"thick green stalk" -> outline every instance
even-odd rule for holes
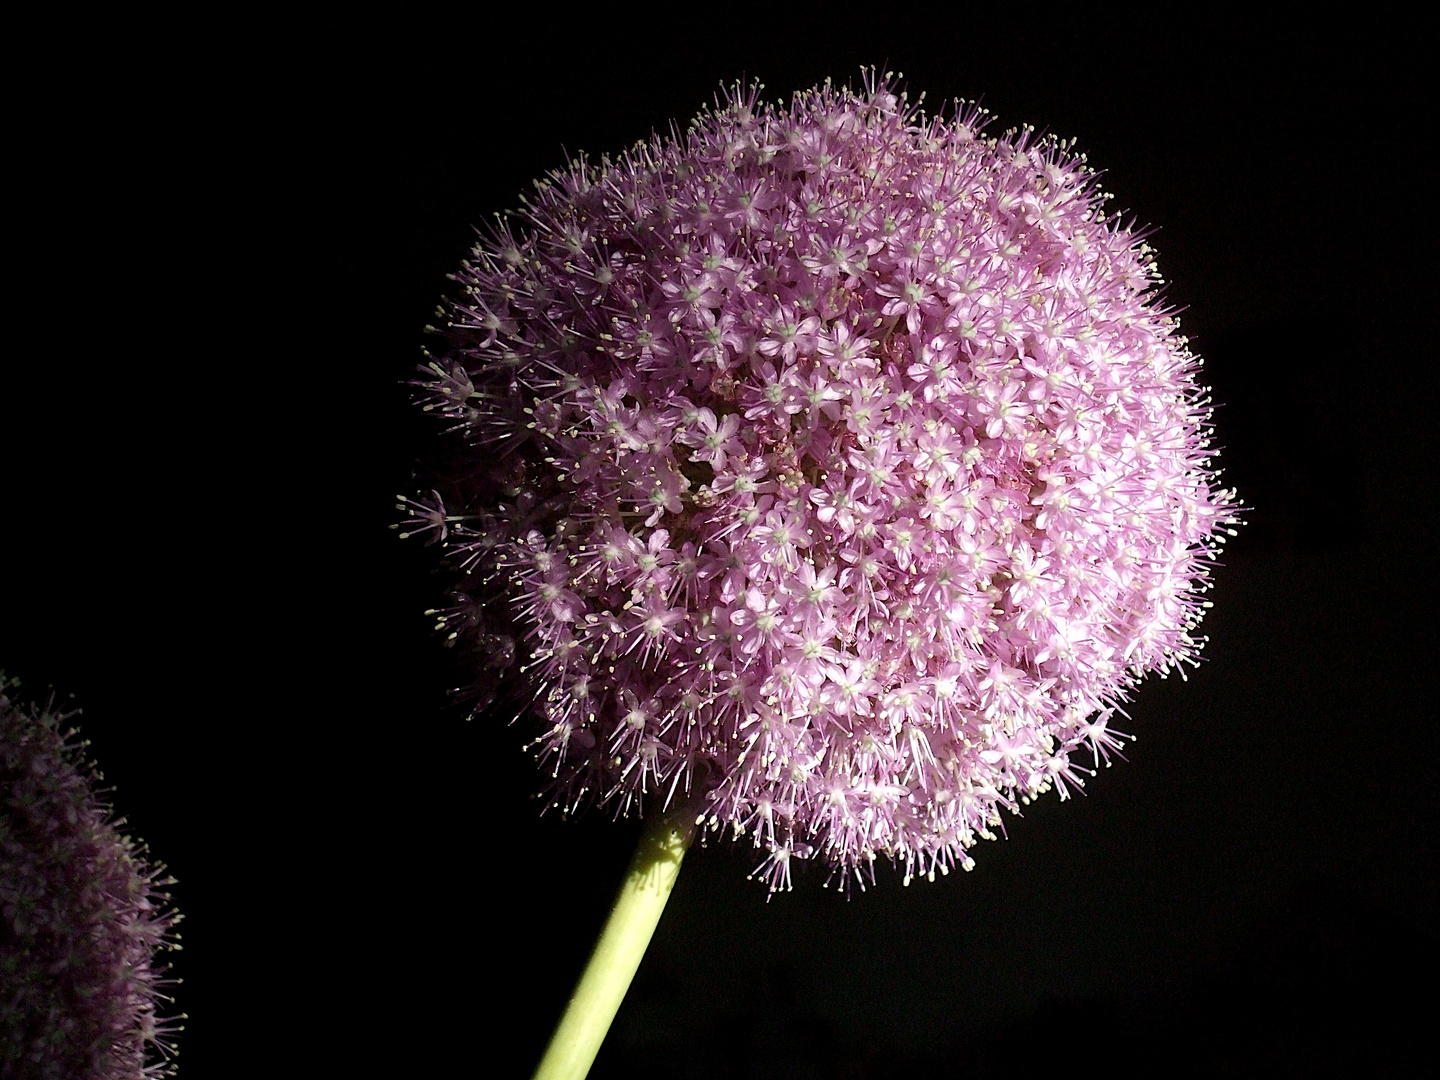
[[[676,880],[683,857],[695,831],[695,810],[689,804],[648,821],[625,879],[593,953],[536,1072],[533,1080],[584,1080],[644,954]]]

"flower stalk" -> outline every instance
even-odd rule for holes
[[[647,948],[677,878],[683,857],[695,834],[695,809],[685,803],[647,822],[606,925],[535,1074],[535,1080],[583,1080],[591,1066]]]

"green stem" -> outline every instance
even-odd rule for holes
[[[695,832],[695,809],[687,803],[667,814],[656,816],[647,822],[626,876],[596,947],[534,1076],[534,1080],[584,1080],[644,954],[676,880],[682,860]]]

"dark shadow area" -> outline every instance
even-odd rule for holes
[[[1199,976],[1145,998],[1103,997],[1077,1001],[1048,1000],[1028,1016],[966,1046],[933,1075],[982,1078],[1005,1076],[1028,1055],[1071,1059],[1080,1071],[1104,1071],[1107,1075],[1228,1076],[1360,1076],[1422,1071],[1431,1054],[1427,1032],[1434,999],[1412,991],[1438,956],[1434,932],[1325,883],[1314,883],[1271,905],[1237,927],[1233,940]]]
[[[1218,333],[1194,344],[1204,359],[1203,382],[1214,389],[1217,459],[1226,484],[1238,488],[1249,511],[1244,528],[1230,546],[1230,553],[1357,552],[1376,541],[1376,513],[1364,476],[1370,463],[1360,432],[1346,430],[1348,420],[1366,389],[1349,385],[1344,373],[1346,366],[1381,361],[1356,340],[1357,325],[1350,312],[1317,306],[1280,318]],[[1323,344],[1302,363],[1277,362],[1276,353],[1319,327],[1324,326]]]
[[[1257,906],[1238,923],[1228,944],[1207,958],[1201,970],[1144,994],[1122,991],[1079,998],[1048,996],[1012,1019],[936,1049],[906,1041],[901,1031],[837,1025],[812,1011],[784,966],[754,967],[745,974],[746,994],[695,1027],[679,1030],[667,1024],[663,1002],[680,987],[652,968],[631,993],[639,999],[590,1074],[599,1079],[644,1074],[713,1078],[854,1078],[949,1077],[985,1080],[1011,1076],[1027,1062],[1044,1062],[1080,1075],[1208,1077],[1223,1076],[1357,1076],[1422,1071],[1430,1055],[1428,1030],[1433,1000],[1401,989],[1421,983],[1438,957],[1434,932],[1319,881]]]

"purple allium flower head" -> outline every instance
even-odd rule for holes
[[[552,806],[598,802],[624,812],[686,792],[702,798],[706,826],[749,838],[764,853],[760,871],[773,889],[788,887],[791,859],[818,856],[855,881],[885,855],[911,875],[973,864],[965,849],[1001,826],[1001,813],[1056,787],[1062,798],[1124,743],[1109,719],[1143,674],[1194,661],[1208,568],[1235,510],[1208,463],[1209,412],[1195,359],[1157,295],[1160,278],[1142,238],[1103,212],[1095,175],[1067,143],[1021,131],[984,137],[980,108],[930,118],[873,75],[862,92],[823,86],[776,108],[737,88],[680,134],[550,174],[516,218],[501,218],[454,278],[459,292],[442,310],[446,349],[421,368],[419,402],[452,432],[458,456],[433,491],[404,502],[408,530],[441,541],[461,579],[437,627],[497,668],[518,651],[518,677],[544,727],[535,745],[555,785]]]
[[[172,1075],[176,1022],[156,1015],[169,982],[157,953],[178,947],[174,926],[180,920],[163,889],[173,882],[121,828],[102,799],[98,773],[80,757],[85,745],[67,725],[70,714],[12,703],[0,675],[0,1076],[68,1080],[129,1080]]]

